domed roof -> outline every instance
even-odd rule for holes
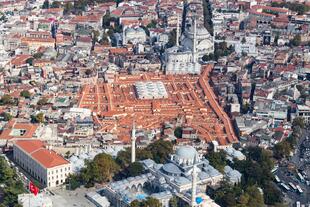
[[[211,36],[207,29],[203,26],[198,26],[197,25],[196,30],[197,37],[202,36],[206,36],[210,37]],[[194,26],[190,26],[186,31],[189,35],[193,35],[194,33]]]
[[[172,174],[176,174],[178,175],[182,173],[180,169],[175,165],[172,163],[168,163],[164,165],[163,165],[162,169],[166,172]]]
[[[194,159],[196,155],[197,157],[197,152],[194,147],[190,146],[183,146],[179,147],[176,151],[176,156],[180,158],[178,159]]]
[[[182,177],[177,177],[175,180],[176,183],[180,185],[186,184],[191,182],[189,181],[191,180],[186,179],[188,178]]]

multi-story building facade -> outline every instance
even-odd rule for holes
[[[49,188],[58,186],[64,183],[66,179],[71,172],[71,166],[70,162],[65,159],[50,148],[49,149],[45,147],[43,142],[38,140],[19,140],[14,144],[13,149],[14,160],[15,160],[17,164],[25,170],[33,177],[37,180],[44,186]]]

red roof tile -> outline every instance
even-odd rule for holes
[[[46,168],[51,168],[62,165],[67,164],[69,164],[69,161],[68,161],[61,156],[56,153],[55,151],[44,148],[44,144],[42,141],[38,140],[20,140],[15,143],[15,145],[26,152],[35,160],[39,163]]]

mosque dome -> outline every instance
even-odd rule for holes
[[[197,156],[197,152],[194,147],[190,146],[183,146],[179,147],[176,151],[176,157],[178,157],[180,159],[189,160],[187,159],[194,160],[195,156]]]
[[[164,165],[163,165],[162,169],[167,173],[170,175],[174,175],[176,176],[181,174],[182,172],[177,166],[172,163],[168,163]]]

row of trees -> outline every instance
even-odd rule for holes
[[[226,154],[225,152],[221,150],[222,151],[214,152],[209,152],[206,156],[206,157],[210,163],[210,165],[211,165],[218,170],[223,173],[224,172],[224,168],[227,164],[226,158]]]
[[[302,3],[294,2],[286,2],[282,1],[284,2],[272,2],[271,6],[276,7],[284,7],[296,12],[300,15],[302,15],[307,12],[310,11],[310,7],[307,5]]]
[[[123,150],[125,151],[120,151],[115,160],[109,155],[103,153],[96,155],[92,161],[86,160],[85,165],[78,174],[72,175],[69,176],[68,182],[70,189],[75,189],[81,185],[85,185],[87,187],[92,187],[96,183],[102,183],[109,182],[113,180],[119,180],[124,178],[136,176],[141,174],[144,172],[144,168],[140,162],[131,163],[131,153],[130,149]],[[157,140],[144,149],[136,149],[137,160],[152,159],[158,163],[165,163],[172,151],[172,145],[169,141]]]
[[[280,205],[282,202],[282,192],[274,185],[273,180],[274,178],[271,171],[274,166],[274,164],[271,152],[257,147],[250,147],[244,152],[247,156],[247,160],[234,160],[232,167],[242,173],[241,183],[234,186],[225,181],[222,183],[220,188],[213,193],[211,193],[211,197],[219,204],[224,207],[240,207],[253,206],[258,207],[268,205]],[[221,171],[226,164],[225,152],[218,152],[216,153],[210,153],[206,156],[209,160],[211,165],[212,165]]]
[[[273,149],[273,153],[275,158],[279,160],[283,159],[284,158],[288,158],[295,147],[299,138],[301,137],[302,133],[302,128],[303,130],[305,126],[303,118],[299,117],[298,117],[294,119],[292,124],[293,130],[292,134],[289,137],[282,141],[276,144]]]
[[[263,195],[261,193],[257,185],[253,185],[249,186],[244,190],[241,185],[239,185],[233,186],[227,182],[224,181],[214,195],[214,198],[217,203],[222,206],[237,207],[249,207],[247,206],[256,207],[261,207],[265,206],[264,201]]]
[[[213,34],[213,28],[212,15],[212,11],[211,4],[209,0],[203,0],[203,5],[204,21],[204,25],[205,27],[212,36]]]
[[[131,202],[130,207],[160,207],[162,206],[160,202],[158,202],[160,201],[156,199],[151,197],[149,197],[145,200],[141,200],[143,201],[133,200],[135,201]]]
[[[1,185],[0,190],[3,195],[1,196],[3,199],[0,205],[0,207],[20,207],[17,200],[18,198],[18,194],[25,193],[25,189],[22,182],[19,179],[14,169],[9,166],[6,160],[2,157],[0,157],[0,183]]]
[[[251,186],[256,185],[263,190],[264,199],[264,203],[268,205],[274,205],[282,203],[282,194],[280,190],[274,185],[273,181],[274,177],[271,171],[274,166],[274,162],[272,156],[272,152],[258,147],[251,147],[246,150],[247,159],[242,161],[236,160],[234,162],[233,167],[242,173],[242,178],[241,185],[243,189],[245,189]]]
[[[13,98],[13,97],[7,94],[6,94],[2,96],[0,100],[0,105],[16,105],[18,104],[18,100],[17,98]],[[29,91],[25,90],[23,90],[22,92],[21,90],[20,96],[25,98],[28,99],[32,96],[31,95]]]
[[[55,1],[50,5],[49,1],[47,0],[43,3],[42,7],[43,9],[50,8],[59,8],[63,7],[64,9],[64,14],[68,14],[73,13],[78,14],[84,11],[86,11],[86,9],[88,6],[92,6],[96,4],[101,3],[116,2],[118,6],[118,4],[124,0],[78,0],[73,2],[75,3],[68,2],[63,5],[59,2]]]
[[[234,52],[234,48],[231,46],[227,47],[227,43],[224,41],[225,42],[215,43],[214,46],[214,53],[212,53],[208,55],[204,55],[202,58],[203,61],[210,61],[212,60],[217,61],[220,57],[227,56]]]

